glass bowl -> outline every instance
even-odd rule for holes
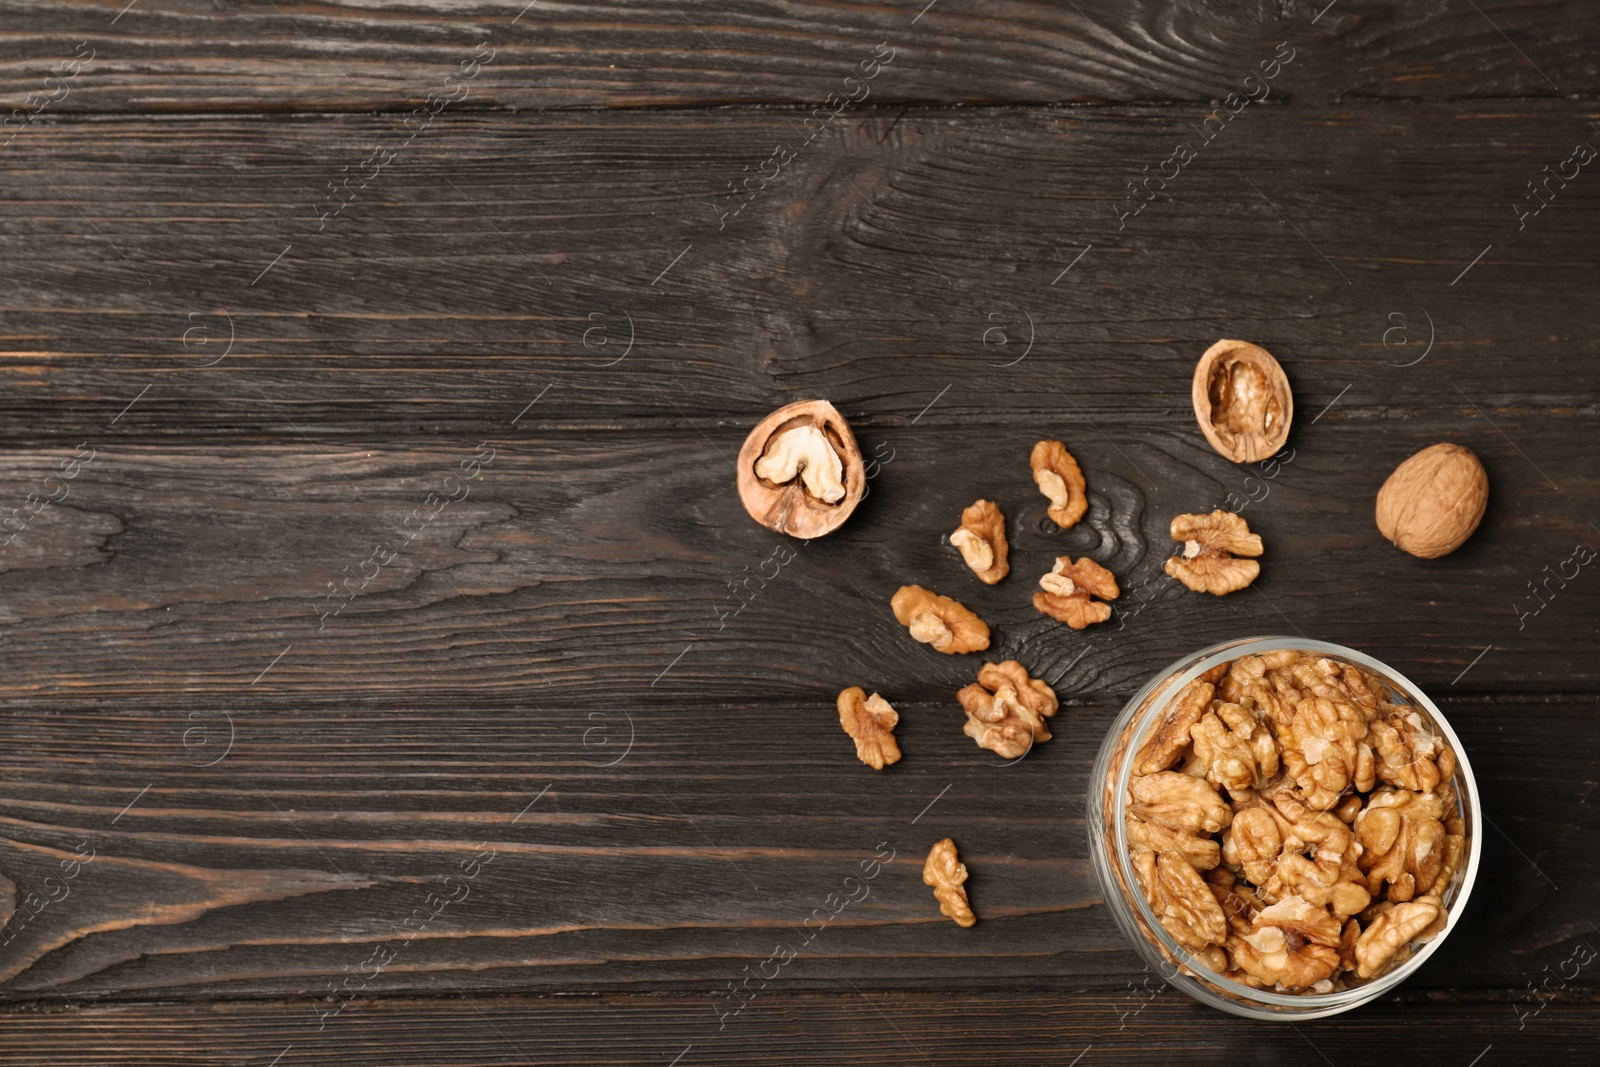
[[[1344,1012],[1382,996],[1406,980],[1436,951],[1459,922],[1479,868],[1481,843],[1478,827],[1480,804],[1475,780],[1461,743],[1437,707],[1416,685],[1379,660],[1339,645],[1297,637],[1273,636],[1239,639],[1216,644],[1182,658],[1158,674],[1130,700],[1109,728],[1091,773],[1087,806],[1090,855],[1103,896],[1115,921],[1147,965],[1169,983],[1202,1003],[1247,1018],[1293,1021],[1315,1019]],[[1392,689],[1394,703],[1414,707],[1454,754],[1457,809],[1466,829],[1463,856],[1453,881],[1441,897],[1447,912],[1446,925],[1428,943],[1412,945],[1410,956],[1381,975],[1333,992],[1298,994],[1259,989],[1228,979],[1207,967],[1168,933],[1137,886],[1127,839],[1126,816],[1134,757],[1157,717],[1182,688],[1208,670],[1236,658],[1282,650],[1308,651],[1360,667]]]

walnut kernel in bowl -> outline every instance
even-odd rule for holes
[[[1281,638],[1229,643],[1187,658],[1147,686],[1112,728],[1097,764],[1091,831],[1097,869],[1114,915],[1145,955],[1165,964],[1164,976],[1199,999],[1237,1013],[1262,1017],[1317,1017],[1354,1007],[1404,979],[1450,925],[1471,884],[1477,860],[1477,793],[1453,735],[1433,705],[1400,676],[1358,652],[1303,639]]]

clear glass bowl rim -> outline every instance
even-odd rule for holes
[[[1125,885],[1137,885],[1126,838],[1125,810],[1136,742],[1167,704],[1153,700],[1141,716],[1138,710],[1160,687],[1169,686],[1174,693],[1210,668],[1241,657],[1288,649],[1321,653],[1368,669],[1396,683],[1410,701],[1430,715],[1433,726],[1446,737],[1457,760],[1456,780],[1468,818],[1470,836],[1464,869],[1443,930],[1399,966],[1379,978],[1345,990],[1322,994],[1283,994],[1257,989],[1229,980],[1205,967],[1171,937],[1141,893],[1125,894],[1095,869],[1107,901],[1119,896],[1155,936],[1158,948],[1171,960],[1181,961],[1187,969],[1207,976],[1203,982],[1174,968],[1171,976],[1158,967],[1164,978],[1196,999],[1231,1013],[1266,1019],[1307,1020],[1346,1011],[1377,998],[1401,984],[1422,965],[1455,929],[1473,887],[1481,856],[1481,806],[1473,773],[1463,746],[1445,716],[1421,688],[1386,663],[1346,646],[1295,636],[1278,635],[1229,639],[1184,655],[1159,671],[1129,700],[1108,729],[1091,773],[1088,828],[1091,857],[1105,845],[1105,784],[1112,752],[1125,733],[1129,741],[1115,775],[1112,836],[1115,854],[1104,859],[1117,865]],[[1233,1002],[1206,984],[1212,984],[1247,1002],[1289,1010],[1252,1012],[1250,1004]]]

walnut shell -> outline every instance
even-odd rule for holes
[[[1379,491],[1376,504],[1376,523],[1384,536],[1402,550],[1420,558],[1433,559],[1454,551],[1470,537],[1481,521],[1487,505],[1488,479],[1482,464],[1470,448],[1442,442],[1425,449],[1408,458],[1388,478]]]
[[[1207,349],[1196,366],[1192,382],[1192,401],[1201,430],[1216,452],[1238,464],[1265,460],[1281,450],[1287,438],[1293,414],[1293,399],[1285,372],[1273,356],[1264,349],[1240,340],[1220,340]]]
[[[773,530],[806,540],[824,535],[839,527],[858,505],[865,491],[865,468],[859,448],[844,417],[826,399],[791,403],[769,414],[750,431],[737,458],[737,485],[744,507],[756,521]]]

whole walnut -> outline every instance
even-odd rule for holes
[[[1445,442],[1420,451],[1401,464],[1383,484],[1376,499],[1376,522],[1382,534],[1399,548],[1419,558],[1437,558],[1456,550],[1477,529],[1487,504],[1488,479],[1480,460],[1469,448]]]

